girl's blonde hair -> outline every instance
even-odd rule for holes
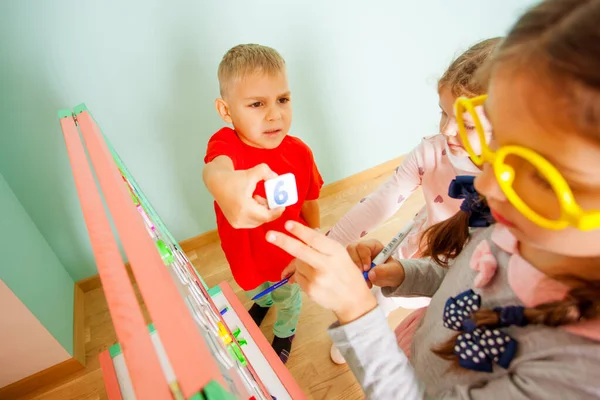
[[[454,60],[447,69],[438,82],[438,91],[448,87],[454,97],[458,97],[462,96],[471,98],[485,93],[487,89],[487,80],[477,76],[478,70],[490,57],[498,45],[502,42],[503,37],[497,37],[484,40],[475,44]]]

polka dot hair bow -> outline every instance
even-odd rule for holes
[[[455,199],[464,199],[460,207],[462,211],[470,213],[469,222],[469,227],[486,227],[490,225],[493,220],[489,206],[487,204],[480,195],[474,188],[474,176],[460,175],[450,182],[448,193],[448,196]]]
[[[455,345],[454,352],[457,356],[461,367],[481,372],[492,372],[494,362],[506,369],[512,360],[517,350],[518,342],[499,330],[492,327],[483,326],[477,327],[470,317],[472,313],[480,309],[481,297],[470,289],[454,297],[447,300],[444,310],[443,321],[445,327],[462,333],[457,337]],[[524,317],[522,307],[505,307],[493,309],[499,314],[499,322],[495,327],[515,325],[523,326],[527,323]]]

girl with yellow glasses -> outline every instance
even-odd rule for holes
[[[491,146],[486,143],[484,129],[474,108],[484,105],[489,96],[485,95],[470,99],[460,97],[455,104],[457,122],[461,139],[473,162],[480,167],[487,163],[491,165],[499,187],[510,202],[522,215],[542,228],[554,230],[560,230],[570,226],[583,231],[600,228],[600,210],[585,210],[577,203],[573,191],[559,169],[561,164],[555,165],[535,150],[544,142],[548,143],[541,146],[552,159],[564,160],[563,165],[568,165],[566,158],[584,168],[585,159],[580,157],[587,153],[593,158],[594,156],[588,152],[578,153],[576,147],[567,152],[566,137],[557,134],[562,132],[545,132],[542,137],[532,136],[530,141],[537,140],[539,146],[527,147],[519,145],[517,141],[507,141],[507,145],[501,146],[492,142]],[[464,119],[465,114],[471,115],[479,138],[474,142],[469,140]],[[515,132],[513,127],[513,135],[527,136],[528,132]],[[499,214],[495,213],[504,222],[509,222]],[[533,107],[534,105],[521,104],[525,107]],[[480,150],[479,155],[475,153],[474,149]],[[547,136],[551,136],[550,141],[546,142]],[[572,175],[576,170],[569,170]],[[582,147],[587,147],[585,142]]]
[[[375,258],[384,245],[374,240],[358,243],[347,252],[339,243],[291,221],[286,224],[287,232],[269,232],[265,238],[297,258],[286,269],[314,301],[334,312],[338,320],[328,332],[370,399],[600,399],[600,211],[600,119],[600,0],[544,0],[532,8],[519,19],[491,59],[489,66],[490,81],[487,97],[457,100],[455,112],[461,126],[462,141],[474,162],[483,168],[473,183],[479,194],[469,191],[462,214],[479,210],[484,198],[496,222],[465,237],[461,214],[428,236],[429,253],[442,258],[391,260],[374,268],[375,275],[387,277],[380,282],[384,296],[432,296],[431,302],[414,334],[409,359],[400,349],[362,275],[365,257]],[[489,147],[483,140],[481,125],[474,109],[483,106],[494,133]],[[454,240],[460,229],[468,244],[452,253],[439,252],[438,244]],[[466,138],[463,119],[470,114],[480,132],[479,141]]]

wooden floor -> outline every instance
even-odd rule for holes
[[[329,355],[331,343],[326,333],[327,326],[335,320],[333,314],[317,305],[303,295],[304,303],[297,333],[287,366],[309,399],[323,400],[346,399],[363,399],[361,390],[347,366],[338,366],[331,362]],[[89,400],[106,399],[101,372],[99,368],[98,355],[117,341],[102,289],[91,290],[85,294],[86,353],[87,365],[85,369],[61,381],[30,394],[20,399],[59,400]],[[228,281],[246,307],[250,308],[250,303],[233,280],[224,256],[217,242],[187,252],[188,256],[208,285],[212,287],[223,281]],[[378,187],[390,174],[385,174],[369,181],[321,199],[322,227],[327,230],[346,212],[363,197]],[[397,214],[378,229],[370,233],[366,238],[374,237],[386,242],[421,208],[423,201],[420,190],[408,200]],[[270,341],[273,336],[272,330],[276,312],[270,312],[260,328]],[[390,326],[394,326],[410,311],[398,309],[389,316]]]

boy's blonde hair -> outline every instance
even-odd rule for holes
[[[252,73],[259,72],[271,75],[276,75],[285,69],[285,62],[282,56],[275,50],[269,47],[257,44],[241,44],[230,49],[224,56],[218,68],[218,78],[220,86],[220,91],[222,98],[227,92],[228,86],[234,81]]]
[[[488,61],[496,48],[502,41],[503,37],[496,37],[481,41],[471,47],[453,61],[438,82],[438,90],[445,88],[449,88],[453,96],[457,97],[464,96],[470,98],[478,96],[486,93],[488,82],[487,77],[478,70]]]

